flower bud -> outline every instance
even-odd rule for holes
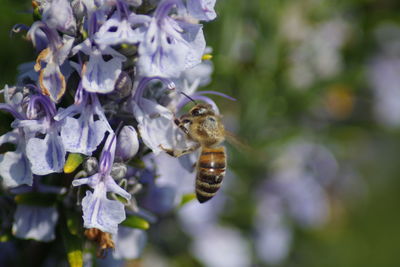
[[[125,178],[127,173],[127,167],[125,163],[123,163],[117,162],[113,164],[112,167],[110,175],[115,179],[118,180]]]
[[[98,168],[98,160],[94,157],[87,157],[83,163],[83,168],[87,173],[89,176],[95,174],[97,172]]]
[[[139,149],[139,143],[137,135],[137,133],[134,127],[130,126],[124,126],[121,130],[119,134],[117,139],[116,156],[124,161],[126,161],[130,159],[134,156],[135,156]]]
[[[123,71],[122,71],[116,81],[114,90],[112,93],[108,94],[108,97],[114,100],[118,100],[127,97],[131,94],[133,86],[133,84],[132,80],[127,72]]]

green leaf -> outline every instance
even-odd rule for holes
[[[11,233],[6,233],[2,235],[0,235],[0,242],[6,242],[11,241],[9,240],[13,237],[9,234]]]
[[[112,195],[117,199],[115,200],[117,200],[124,204],[128,204],[129,202],[129,201],[125,199],[125,198],[115,194]]]
[[[80,218],[81,218],[80,216],[75,213],[67,211],[67,225],[69,232],[73,235],[78,235],[80,228],[80,227],[82,223]]]
[[[68,262],[71,267],[82,267],[83,265],[82,239],[75,235],[72,235],[67,229],[67,227],[60,227],[61,236],[62,236],[64,244],[66,250],[67,258]]]
[[[75,171],[80,165],[83,161],[84,160],[84,156],[81,154],[74,153],[70,153],[68,156],[68,157],[64,166],[64,173],[71,173]]]
[[[150,223],[144,219],[138,216],[130,215],[128,216],[127,216],[126,220],[121,223],[123,226],[140,229],[145,230],[149,229],[150,225]]]
[[[188,193],[190,194],[186,194],[182,196],[181,202],[179,206],[181,207],[193,200],[196,199],[196,195],[193,193]]]
[[[38,206],[51,206],[55,204],[59,195],[51,193],[47,193],[29,192],[31,193],[26,193],[17,195],[15,196],[15,200],[17,204],[31,205]]]

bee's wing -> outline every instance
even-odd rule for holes
[[[226,141],[236,148],[240,151],[242,151],[246,153],[254,153],[254,149],[248,145],[248,144],[239,138],[233,133],[229,131],[225,130],[225,135]]]

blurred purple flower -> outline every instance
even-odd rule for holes
[[[21,205],[23,204],[17,206],[17,209],[14,216],[14,223],[12,229],[13,234],[17,237],[25,239],[32,239],[47,242],[51,241],[55,239],[55,228],[58,218],[58,213],[56,207],[44,207],[28,205]]]
[[[217,226],[205,229],[201,229],[201,234],[197,236],[191,249],[196,257],[208,267],[227,267],[225,266],[236,267],[251,266],[251,257],[249,245],[244,237],[236,229],[227,227]]]
[[[281,263],[288,256],[292,239],[292,231],[286,219],[284,203],[277,197],[273,195],[265,195],[263,199],[258,204],[256,222],[255,229],[256,227],[255,240],[255,247],[258,257],[265,262],[272,265]]]
[[[114,258],[119,259],[136,259],[141,255],[145,245],[147,241],[147,236],[145,230],[136,229],[123,226],[119,227],[117,235],[114,236],[115,248],[113,255]]]

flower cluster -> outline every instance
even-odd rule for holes
[[[50,241],[54,239],[56,225],[66,226],[74,214],[82,214],[86,238],[96,242],[103,250],[114,246],[116,257],[137,257],[145,239],[142,229],[147,228],[146,223],[154,218],[153,214],[168,211],[180,200],[181,193],[173,186],[160,183],[156,176],[161,172],[156,168],[165,162],[161,147],[172,149],[191,145],[174,122],[175,114],[189,101],[182,96],[181,91],[197,100],[208,102],[216,108],[215,102],[204,95],[213,91],[196,92],[197,87],[205,85],[209,82],[212,69],[207,50],[201,22],[213,20],[216,16],[214,9],[215,0],[157,0],[33,0],[35,22],[31,26],[15,25],[13,32],[27,31],[27,38],[31,41],[37,52],[37,61],[22,64],[16,86],[5,86],[3,91],[5,103],[0,104],[0,109],[13,115],[12,130],[0,136],[0,145],[8,143],[15,147],[0,156],[0,173],[3,193],[1,198],[8,199],[13,195],[17,205],[14,214],[14,219],[2,218],[2,230],[10,229],[13,235],[20,238]],[[192,160],[187,159],[173,159],[177,171],[184,171],[192,166]],[[75,235],[82,237],[81,232],[69,228],[69,233],[62,236]],[[130,249],[117,243],[121,241],[137,247]],[[136,242],[127,242],[131,236]]]

